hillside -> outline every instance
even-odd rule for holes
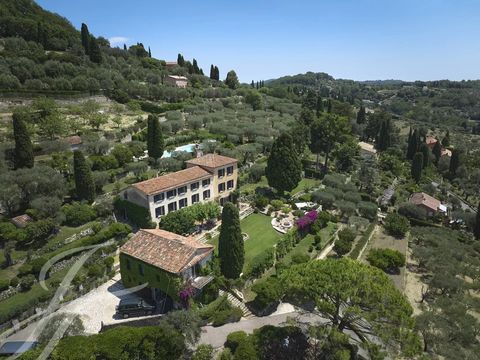
[[[125,104],[131,98],[176,102],[187,98],[194,90],[177,89],[163,86],[163,79],[166,74],[187,75],[194,88],[222,84],[203,75],[203,70],[199,68],[195,59],[190,62],[179,55],[177,59],[180,65],[167,68],[165,61],[153,58],[141,42],[126,48],[112,48],[106,38],[93,36],[89,31],[87,25],[82,25],[82,32],[76,30],[69,21],[58,15],[44,10],[31,0],[12,1],[0,0],[0,91],[4,93],[41,93],[48,94],[97,93],[101,92]],[[218,74],[211,78],[218,79]]]

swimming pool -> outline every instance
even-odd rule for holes
[[[197,144],[192,143],[192,144],[183,145],[178,147],[176,147],[174,151],[183,151],[193,153],[196,145]],[[167,158],[171,157],[172,153],[172,152],[165,150],[162,156],[162,158]]]

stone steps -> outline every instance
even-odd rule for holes
[[[231,293],[223,291],[224,290],[219,290],[219,295],[222,296],[226,294],[228,300],[231,304],[233,306],[237,307],[241,309],[243,313],[243,317],[247,319],[253,318],[254,316],[251,312],[246,306],[243,302],[233,295]]]

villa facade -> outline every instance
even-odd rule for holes
[[[163,216],[173,211],[201,202],[217,201],[222,205],[227,201],[231,201],[232,192],[236,189],[238,180],[238,171],[236,159],[216,154],[207,154],[186,162],[187,168],[183,170],[133,184],[122,193],[123,199],[148,209],[153,221],[157,221]]]
[[[179,88],[186,88],[188,84],[188,80],[187,77],[181,76],[172,75],[169,75],[165,76],[165,83]]]
[[[167,311],[173,308],[179,307],[179,293],[182,289],[189,288],[193,289],[193,296],[201,291],[213,278],[212,276],[200,276],[199,271],[212,257],[214,249],[212,245],[200,243],[194,239],[159,229],[141,229],[120,248],[120,270],[122,282],[126,288],[133,287],[148,283],[145,294],[153,300],[157,306],[161,306],[160,310]]]

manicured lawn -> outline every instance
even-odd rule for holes
[[[245,241],[244,245],[245,247],[245,264],[244,269],[251,260],[268,248],[270,248],[280,240],[281,234],[275,231],[271,225],[271,217],[260,214],[252,214],[241,221],[242,232],[249,234],[249,239]],[[216,237],[209,242],[215,246],[217,250],[218,247],[218,237]]]
[[[299,192],[304,191],[307,189],[315,187],[320,185],[321,183],[321,181],[317,179],[313,179],[303,178],[295,189],[292,190],[291,194],[293,195]]]
[[[47,251],[57,244],[62,242],[72,235],[79,233],[84,230],[90,227],[91,227],[94,222],[95,221],[92,221],[78,227],[74,227],[62,226],[58,235],[50,239],[43,249],[42,250],[46,252]]]
[[[259,187],[268,187],[268,182],[265,176],[262,176],[261,180],[259,182],[253,183],[247,183],[241,186],[240,189],[241,193],[254,193],[256,188]]]
[[[316,249],[309,253],[308,250],[314,242],[314,235],[308,234],[281,260],[284,264],[289,265],[291,262],[293,256],[297,254],[307,254],[313,257],[317,253]],[[323,248],[327,243],[333,233],[336,229],[336,223],[329,223],[328,226],[320,231],[322,240],[321,247]]]

